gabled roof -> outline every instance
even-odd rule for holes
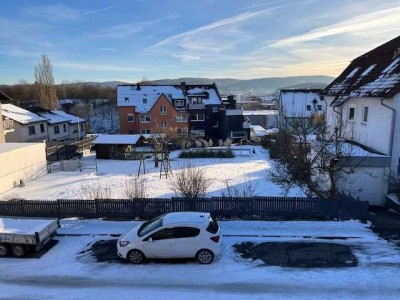
[[[85,120],[77,116],[70,114],[67,113],[63,111],[59,110],[51,110],[50,112],[53,114],[55,114],[64,118],[68,120],[70,124],[84,123],[85,121]]]
[[[36,114],[16,106],[12,104],[2,104],[1,106],[2,114],[3,116],[22,124],[27,124],[36,122],[47,121],[46,119]]]
[[[47,112],[38,112],[37,114],[47,119],[48,123],[51,124],[55,124],[69,122],[69,120],[59,115],[52,113],[49,111]]]
[[[395,95],[400,92],[400,36],[354,59],[348,67],[329,85],[322,91],[323,95],[335,96],[338,97],[342,96],[361,97],[378,97],[391,98]]]
[[[162,93],[164,94],[170,102],[176,100],[187,99],[187,96],[202,96],[204,105],[210,105],[221,104],[221,98],[215,84],[197,85],[188,85],[184,84],[178,85],[125,85],[117,85],[117,106],[122,107],[126,106],[130,107],[135,106],[138,113],[145,113],[149,112]]]

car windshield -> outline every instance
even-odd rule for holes
[[[139,229],[137,233],[139,237],[142,237],[146,235],[156,229],[162,226],[164,215],[162,215],[160,216],[155,218],[142,224]]]

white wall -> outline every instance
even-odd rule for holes
[[[70,138],[70,135],[69,122],[60,122],[62,123],[52,124],[48,124],[48,135],[49,141],[57,140],[61,140]],[[57,126],[59,127],[59,132],[58,134],[54,133],[54,129],[56,125]],[[63,125],[67,126],[66,127],[66,129],[64,132]]]
[[[78,129],[78,124],[71,124],[69,125],[70,131],[70,137],[74,139],[78,139],[77,138],[86,136],[85,122],[81,122],[80,124],[79,122],[79,127],[81,127],[82,128]]]
[[[5,143],[0,145],[0,193],[5,192],[17,186],[22,178],[23,182],[28,182],[47,173],[45,147],[45,143],[24,143],[26,144],[18,143]]]
[[[48,139],[47,132],[47,122],[43,121],[45,122],[30,123],[32,124],[23,125],[17,122],[14,122],[14,130],[6,133],[5,138],[7,143],[14,143],[37,142],[41,142]],[[34,126],[35,128],[35,134],[31,135],[29,133],[29,126]],[[44,132],[41,132],[40,128],[40,124],[44,124]]]
[[[394,97],[394,107],[396,110],[396,116],[394,134],[394,139],[392,153],[391,170],[392,174],[396,175],[400,175],[400,174],[397,174],[398,164],[399,166],[400,152],[400,93]]]
[[[387,178],[388,172],[388,168],[380,167],[373,168],[369,167],[365,168],[361,168],[352,174],[345,174],[342,180],[339,180],[338,185],[338,190],[350,195],[354,198],[360,197],[358,198],[363,201],[368,201],[370,205],[374,205],[383,206],[385,202],[385,195],[387,194],[388,186]]]

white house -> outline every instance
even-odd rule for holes
[[[48,139],[47,126],[47,121],[45,118],[41,117],[36,114],[16,106],[12,104],[1,104],[2,117],[4,125],[5,141],[8,143],[12,142],[16,143],[33,142],[41,142]]]
[[[48,123],[48,140],[51,141],[60,141],[65,140],[70,138],[69,120],[59,115],[51,113],[52,112],[46,111],[42,111],[44,112],[37,112],[38,115],[46,119]]]
[[[327,121],[330,126],[340,126],[341,135],[345,138],[349,138],[370,151],[370,155],[359,161],[362,168],[354,174],[350,175],[346,181],[341,183],[340,188],[349,192],[363,200],[368,200],[370,204],[383,205],[389,188],[388,183],[389,176],[400,176],[400,36],[354,59],[351,63],[321,94],[324,98],[328,106],[327,111]]]
[[[280,95],[278,101],[279,119],[279,123],[282,124],[289,123],[299,118],[308,118],[313,115],[318,114],[324,114],[326,110],[326,104],[324,100],[320,98],[320,94],[321,90],[317,89],[284,89],[280,91]]]
[[[50,112],[53,114],[57,115],[66,119],[69,123],[69,134],[70,138],[75,139],[77,139],[86,136],[86,125],[85,127],[86,122],[87,121],[79,117],[65,112],[60,110],[51,110]]]

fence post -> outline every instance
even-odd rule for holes
[[[24,207],[24,200],[21,199],[20,202],[20,212],[22,216],[25,214]]]
[[[61,200],[57,199],[57,216],[59,220],[61,216],[61,214],[60,201]]]
[[[96,199],[98,198],[94,199],[95,207],[95,214],[96,218],[99,218],[98,213],[98,199]]]

